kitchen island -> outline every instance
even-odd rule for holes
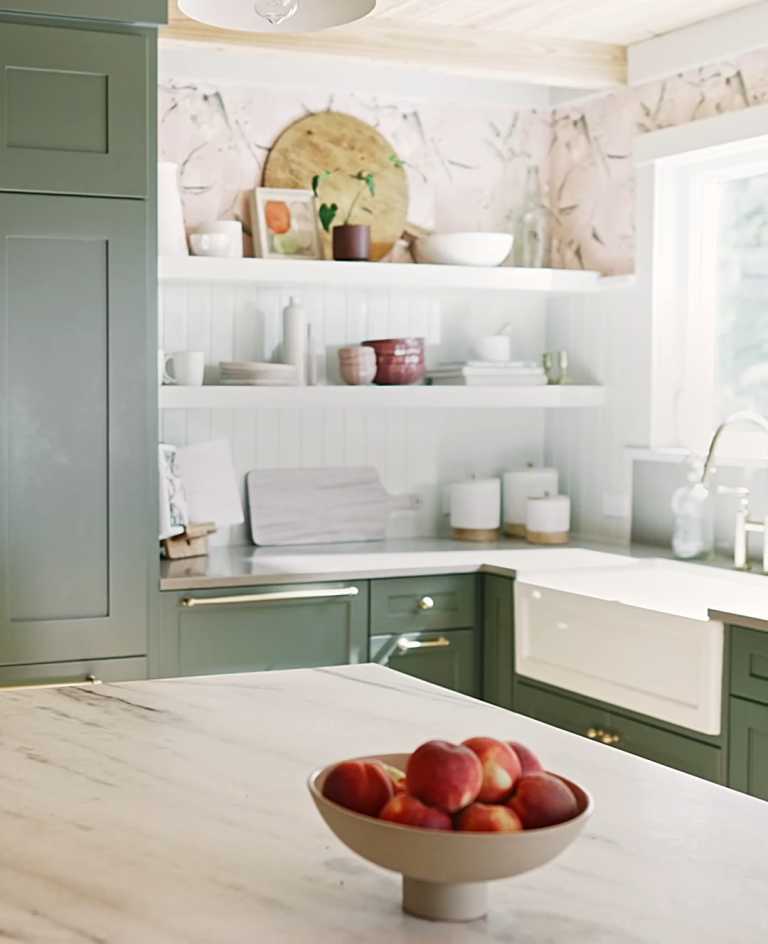
[[[537,722],[375,666],[351,667],[0,693],[0,940],[11,942],[142,944],[228,944],[232,942],[435,942],[503,941],[584,944],[757,944],[768,936],[768,869],[762,837],[768,835],[768,804],[598,745]],[[596,811],[583,836],[558,860],[544,869],[492,886],[490,918],[468,925],[433,925],[401,914],[399,878],[370,866],[343,847],[321,822],[306,791],[305,778],[314,767],[357,754],[410,750],[428,738],[462,739],[479,734],[529,741],[549,767],[585,785],[595,796]]]

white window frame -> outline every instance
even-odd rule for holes
[[[639,353],[649,359],[648,443],[652,449],[684,448],[702,454],[717,423],[715,379],[716,363],[715,350],[717,277],[715,228],[708,222],[716,217],[721,181],[768,172],[768,106],[759,106],[644,135],[635,143],[634,156],[637,172],[637,286],[641,311],[650,312],[649,351]],[[766,456],[764,434],[735,431],[723,440],[722,456],[750,460]]]

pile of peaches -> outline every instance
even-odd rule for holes
[[[427,741],[411,754],[404,772],[376,761],[354,760],[339,763],[329,772],[323,787],[323,796],[352,811],[397,824],[419,828],[476,832],[514,832],[551,826],[573,819],[579,812],[576,798],[564,780],[544,771],[538,757],[526,746],[517,742],[505,742],[487,737],[474,737],[458,745],[438,740]]]

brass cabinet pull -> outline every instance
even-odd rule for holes
[[[616,733],[609,732],[599,728],[590,727],[584,734],[588,738],[609,746],[617,746],[621,741],[621,735]]]
[[[450,640],[443,636],[428,640],[411,639],[406,636],[402,636],[397,641],[396,647],[401,656],[417,650],[440,648],[447,648],[451,646]]]
[[[428,611],[434,609],[435,605],[435,601],[432,597],[427,595],[420,598],[417,604],[418,609],[422,611]]]
[[[293,591],[285,591],[217,597],[185,597],[180,602],[180,606],[187,608],[206,606],[220,606],[250,604],[256,604],[272,602],[310,600],[315,599],[327,599],[343,597],[356,597],[360,590],[356,587],[343,588]]]
[[[0,690],[4,691],[23,690],[36,690],[60,688],[67,688],[102,685],[102,681],[92,674],[90,674],[80,681],[56,681],[23,683],[8,685],[2,685],[0,682]]]

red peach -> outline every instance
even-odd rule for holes
[[[379,815],[380,819],[399,824],[429,829],[449,830],[453,828],[451,817],[441,810],[427,806],[417,799],[404,793],[399,793],[384,806]]]
[[[542,771],[543,767],[538,757],[532,750],[522,743],[513,741],[507,742],[507,744],[514,750],[518,757],[520,762],[523,774]]]
[[[483,780],[482,765],[474,752],[465,746],[434,740],[421,745],[409,758],[406,771],[408,792],[428,805],[437,807],[448,813],[454,813],[473,802],[479,794]]]
[[[486,804],[477,801],[459,813],[456,818],[456,829],[460,831],[489,832],[516,832],[523,830],[523,825],[519,817],[513,810],[506,806]]]
[[[339,764],[330,771],[323,786],[323,795],[328,799],[348,809],[370,816],[375,817],[394,794],[394,786],[391,779],[379,763],[363,761],[347,761]]]
[[[560,779],[546,772],[536,772],[522,776],[519,780],[509,805],[518,815],[526,829],[539,828],[555,825],[571,819],[577,815],[578,807],[576,799],[569,787]]]
[[[521,764],[515,751],[505,743],[488,737],[474,737],[462,743],[474,752],[480,761],[483,769],[483,782],[478,798],[479,802],[491,804],[501,802],[508,797],[521,773]]]

